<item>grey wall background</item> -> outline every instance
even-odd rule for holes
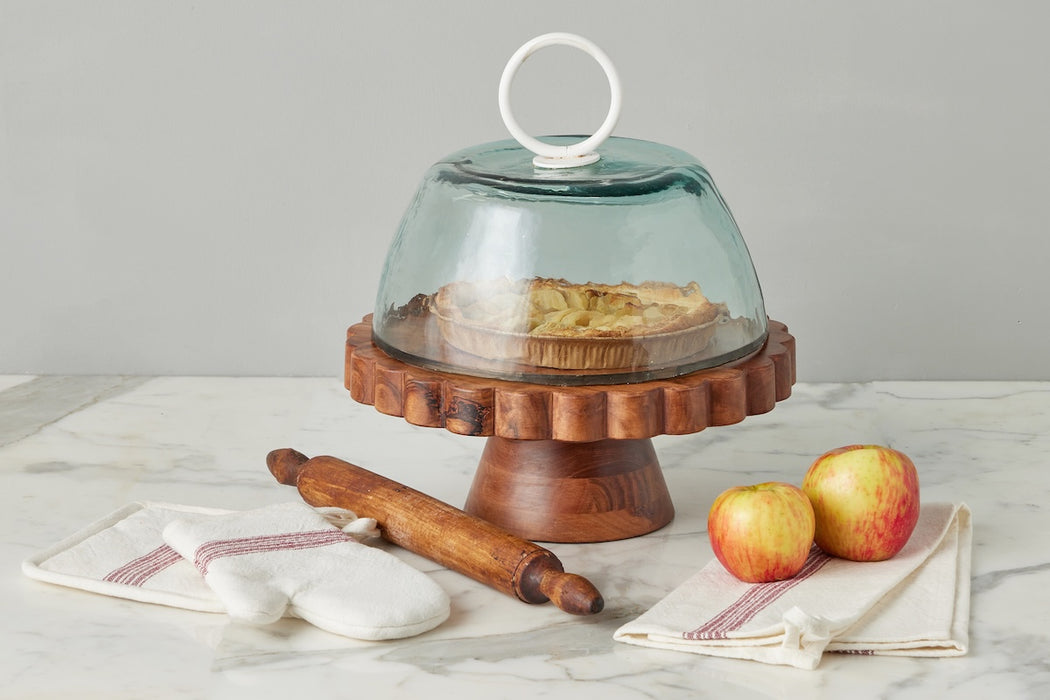
[[[370,311],[387,246],[424,170],[439,157],[468,145],[506,137],[495,102],[499,74],[512,52],[530,37],[552,30],[578,32],[602,46],[620,71],[626,100],[617,134],[668,143],[694,154],[709,167],[742,228],[763,285],[768,313],[789,325],[797,338],[800,381],[892,379],[1047,379],[1048,194],[1050,187],[1050,4],[1041,2],[565,2],[495,3],[490,2],[60,1],[0,1],[0,373],[84,373],[341,375],[344,329]],[[607,90],[601,69],[582,53],[556,47],[539,53],[523,67],[513,91],[518,119],[535,134],[592,131],[605,115]]]

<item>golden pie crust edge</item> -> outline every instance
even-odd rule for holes
[[[662,282],[645,282],[639,285],[573,284],[561,279],[536,278],[531,280],[502,280],[481,283],[457,282],[446,285],[435,294],[431,308],[437,318],[442,336],[448,344],[468,354],[487,359],[562,370],[619,371],[666,366],[692,358],[703,352],[715,334],[718,325],[729,318],[725,304],[712,303],[703,296],[695,282],[684,287]],[[660,327],[637,326],[627,329],[574,328],[574,333],[530,333],[510,331],[465,317],[459,302],[461,298],[478,299],[488,294],[509,293],[524,294],[532,290],[544,288],[569,289],[605,294],[634,296],[646,304],[673,305],[679,311],[669,319],[663,319]]]

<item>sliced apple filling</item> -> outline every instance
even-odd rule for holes
[[[439,316],[502,332],[525,333],[533,336],[616,337],[652,334],[674,331],[709,322],[724,312],[724,305],[708,302],[695,281],[683,287],[651,281],[638,285],[573,284],[561,279],[536,278],[531,280],[500,280],[476,283],[457,283],[445,286],[436,294],[435,305]]]

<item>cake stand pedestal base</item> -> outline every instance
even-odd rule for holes
[[[529,540],[551,542],[594,542],[616,540],[647,534],[668,524],[674,518],[674,508],[651,439],[607,439],[591,442],[568,442],[553,440],[517,440],[493,436],[488,438],[465,505],[466,511]]]

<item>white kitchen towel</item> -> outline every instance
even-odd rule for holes
[[[288,612],[330,632],[358,639],[377,640],[414,636],[437,626],[450,615],[450,601],[445,591],[426,575],[384,551],[361,544],[305,504],[294,502],[249,511],[219,515],[184,515],[167,525],[162,532],[165,542],[193,564],[232,617],[257,625],[276,621]]]
[[[111,596],[207,612],[225,613],[225,608],[195,568],[163,541],[162,532],[167,525],[180,517],[228,514],[232,511],[159,502],[145,501],[128,504],[24,561],[22,567],[24,573],[34,579]],[[357,518],[352,512],[337,508],[318,508],[327,520],[362,539],[379,535],[373,518]]]
[[[907,545],[893,558],[880,562],[853,562],[828,556],[815,547],[801,572],[789,580],[751,585],[738,580],[715,559],[640,617],[615,631],[615,640],[638,645],[815,669],[824,652],[921,656],[959,656],[967,652],[968,638],[972,528],[970,514],[966,504],[923,504],[918,523]]]
[[[199,520],[236,513],[231,511],[157,502],[138,502],[129,504],[24,561],[22,567],[24,574],[33,579],[115,597],[200,611],[218,613],[227,612],[227,603],[215,593],[195,566],[164,541],[163,532],[168,525],[180,520]],[[313,511],[325,522],[364,541],[376,535],[375,520],[368,518],[357,518],[351,512],[336,508],[311,509],[303,504],[292,504]],[[393,567],[395,576],[417,582],[420,576],[427,580],[421,584],[433,599],[439,614],[426,623],[439,624],[449,613],[448,596],[424,574],[408,566],[391,567],[388,563],[374,574],[381,577]],[[397,559],[392,555],[377,549],[369,559]],[[414,628],[410,625],[401,631],[407,633]],[[295,610],[286,610],[286,615],[293,616]],[[309,527],[319,527],[316,520]],[[368,638],[377,638],[374,631]],[[311,573],[305,569],[300,574]]]
[[[162,535],[164,527],[186,514],[205,516],[223,514],[229,511],[155,502],[135,502],[127,505],[24,561],[22,567],[24,573],[34,579],[111,596],[207,612],[225,613],[224,606],[194,567],[164,542]]]

